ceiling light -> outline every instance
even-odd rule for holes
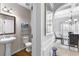
[[[74,19],[74,21],[78,21],[78,19]]]
[[[71,19],[67,20],[70,22],[71,22]]]
[[[64,21],[67,23],[69,21]]]

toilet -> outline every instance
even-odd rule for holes
[[[32,42],[29,42],[29,36],[25,36],[24,38],[23,36],[23,43],[24,43],[26,47],[26,51],[29,52],[31,52],[32,48]]]

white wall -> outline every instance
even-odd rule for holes
[[[32,29],[33,38],[32,41],[32,55],[35,56],[40,56],[41,54],[41,4],[37,3],[39,4],[33,4],[32,17],[31,23]]]
[[[54,38],[54,34],[48,35],[46,37],[45,32],[45,17],[44,19],[45,13],[44,15],[45,9],[43,2],[41,5],[41,55],[44,56],[50,56],[51,52],[51,49],[53,45]]]
[[[22,42],[21,29],[21,22],[23,22],[30,23],[31,19],[31,12],[25,8],[24,8],[19,5],[15,3],[2,3],[1,6],[2,9],[5,5],[8,9],[12,8],[13,10],[12,14],[9,15],[14,15],[16,18],[16,32],[15,37],[16,35],[16,39],[12,44],[11,48],[12,50],[12,54],[18,50],[25,48],[24,47],[23,40]],[[3,55],[4,53],[4,49],[3,45],[0,44],[0,55]],[[0,11],[4,13],[6,12],[3,12],[2,10]],[[8,13],[6,13],[6,14],[10,14]]]
[[[51,35],[45,36],[45,29],[44,25],[45,27],[44,23],[45,25],[44,12],[45,14],[44,8],[44,4],[43,3],[41,4],[37,3],[39,4],[33,4],[32,18],[31,24],[32,28],[33,39],[32,40],[32,55],[37,56],[49,56],[50,54],[51,48],[53,45],[52,46],[53,40],[54,40],[53,35]]]

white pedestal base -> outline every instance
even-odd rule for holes
[[[7,43],[9,44],[5,44],[5,52],[4,50],[5,56],[11,56],[11,43]]]

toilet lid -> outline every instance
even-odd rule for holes
[[[33,44],[30,42],[28,42],[24,45],[29,45],[29,46]]]

